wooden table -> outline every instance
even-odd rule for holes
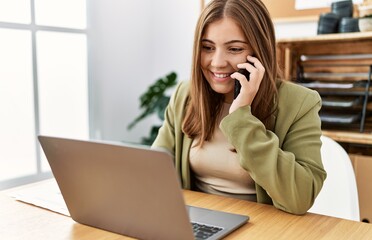
[[[226,239],[307,239],[372,239],[372,225],[370,224],[346,220],[309,213],[303,216],[298,216],[286,213],[277,209],[272,206],[196,192],[184,190],[184,196],[187,204],[202,207],[247,215],[251,218],[249,222],[228,236]],[[78,240],[93,239],[98,240],[103,239],[107,240],[126,239],[132,239],[127,237],[79,224],[75,222],[69,217],[37,207],[17,201],[8,196],[0,192],[0,239],[12,240],[17,239],[39,240],[50,239],[57,240],[61,239]]]

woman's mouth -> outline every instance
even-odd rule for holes
[[[229,80],[230,78],[231,73],[221,73],[211,72],[214,79],[214,80],[219,82]]]

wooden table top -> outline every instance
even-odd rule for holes
[[[275,208],[273,206],[197,192],[183,190],[186,203],[190,205],[246,215],[250,216],[249,222],[226,237],[225,239],[306,239],[372,239],[372,225],[365,223],[325,216],[309,213],[303,216],[298,216],[286,213]],[[124,236],[87,226],[75,222],[69,217],[57,213],[15,200],[4,193],[0,193],[0,238],[8,240],[19,239],[38,240],[47,239],[60,240],[58,239],[80,240],[103,239],[107,240],[126,239],[133,239]]]

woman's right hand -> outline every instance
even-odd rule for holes
[[[247,56],[247,60],[250,62],[238,64],[238,68],[244,68],[250,73],[250,77],[249,82],[244,75],[237,72],[233,73],[231,77],[239,81],[241,85],[241,89],[239,94],[233,102],[229,110],[229,114],[233,112],[239,108],[244,106],[251,105],[258,91],[265,72],[265,69],[259,60],[255,57],[251,56]]]

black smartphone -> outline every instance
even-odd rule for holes
[[[241,87],[241,85],[239,81],[235,79],[234,95],[234,99],[239,95]],[[249,82],[250,76],[250,72],[249,72],[245,69],[239,69],[238,72],[244,75]]]

